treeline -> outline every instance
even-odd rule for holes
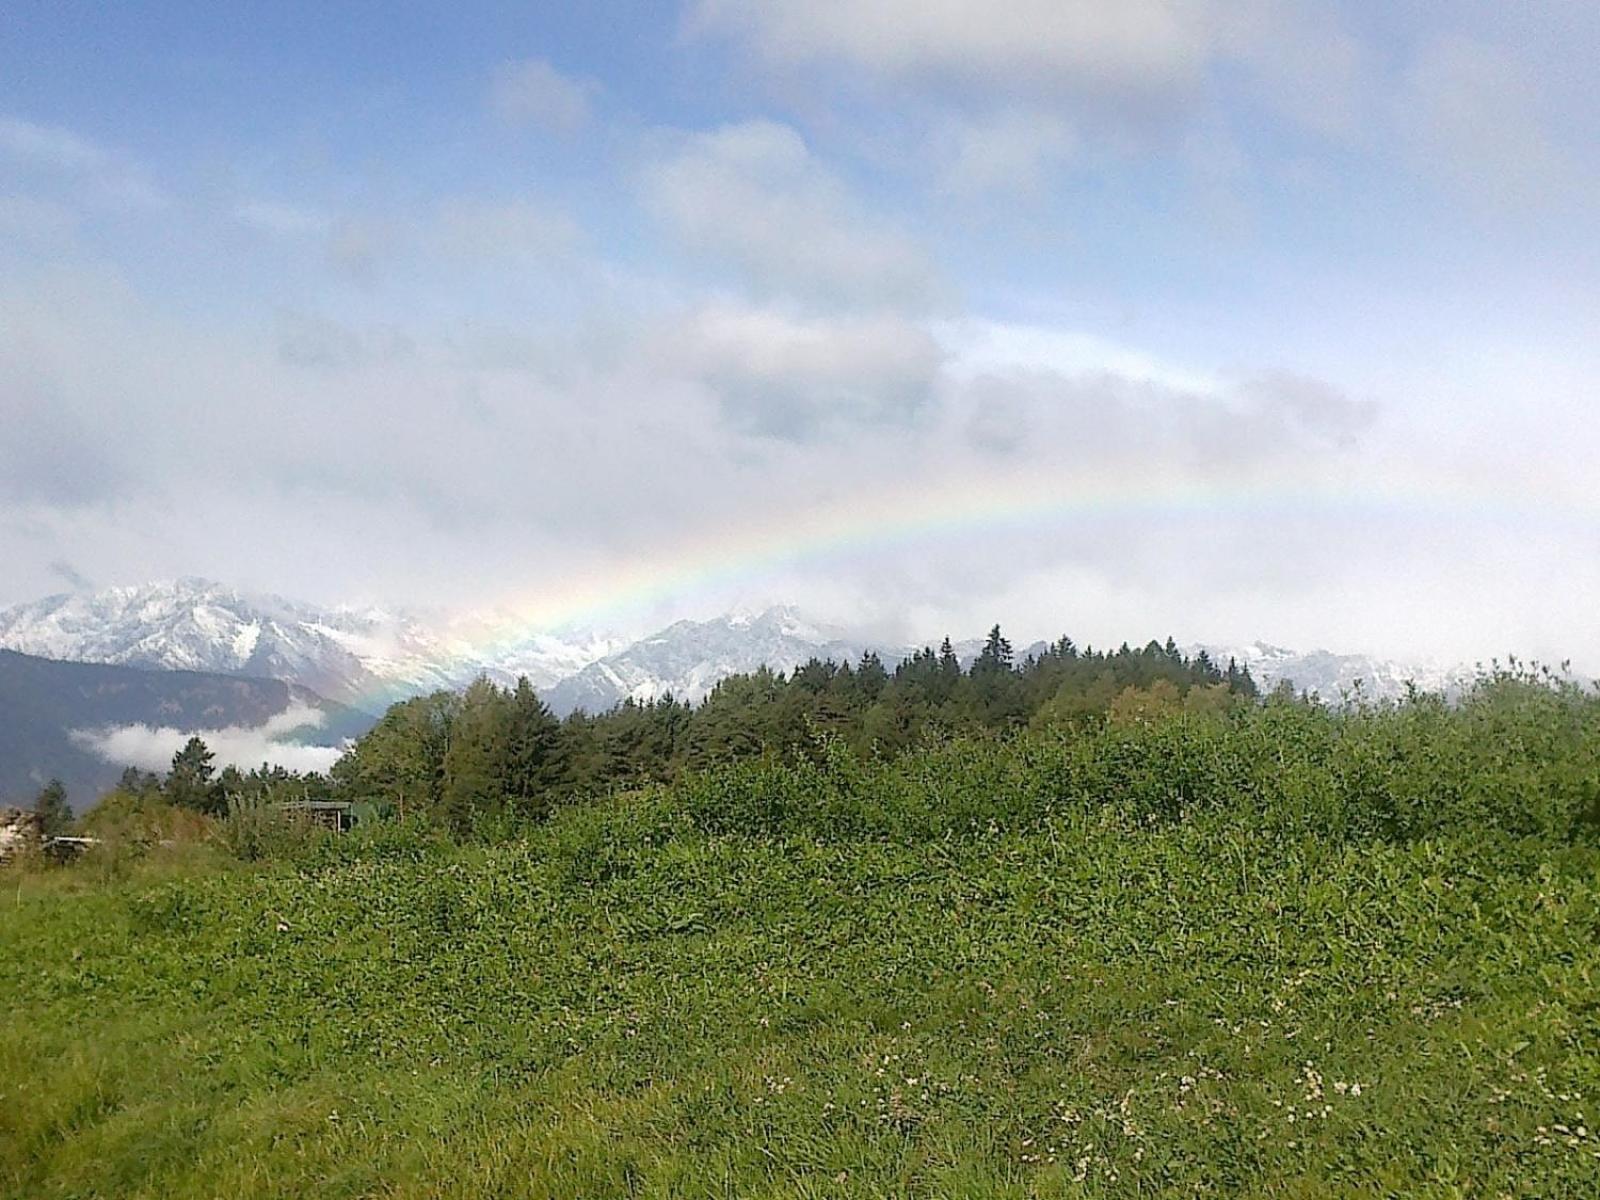
[[[970,666],[963,666],[947,637],[938,649],[924,647],[891,669],[873,652],[854,663],[814,659],[787,673],[764,669],[725,678],[697,706],[674,697],[622,702],[606,712],[557,719],[525,678],[509,690],[481,677],[461,693],[440,692],[397,703],[325,775],[302,775],[266,765],[249,772],[214,768],[212,752],[196,737],[178,752],[165,778],[130,769],[117,792],[129,798],[159,798],[179,808],[218,817],[239,809],[307,800],[341,800],[401,817],[421,817],[461,834],[494,822],[542,821],[559,802],[676,779],[685,773],[769,755],[781,759],[817,756],[824,746],[844,747],[863,759],[889,760],[914,747],[961,736],[1145,722],[1180,712],[1226,713],[1258,696],[1248,669],[1214,663],[1204,651],[1186,657],[1171,640],[1101,652],[1064,638],[1020,661],[997,625]]]
[[[998,625],[969,669],[963,667],[948,638],[938,649],[924,648],[890,669],[872,652],[853,664],[814,659],[787,673],[765,669],[726,678],[697,706],[668,695],[655,700],[623,702],[603,714],[577,713],[558,721],[524,678],[510,691],[482,678],[460,694],[442,692],[397,704],[332,770],[331,790],[342,798],[392,806],[400,814],[428,813],[457,831],[488,818],[540,819],[560,800],[673,779],[685,772],[772,753],[781,757],[814,753],[823,742],[841,743],[859,754],[891,757],[930,738],[1144,718],[1168,711],[1224,711],[1258,694],[1249,672],[1231,662],[1222,668],[1203,653],[1186,657],[1171,640],[1107,652],[1078,647],[1067,637],[1019,662]]]
[[[131,767],[125,770],[113,795],[135,800],[161,799],[181,809],[211,816],[224,816],[237,804],[333,799],[332,780],[315,773],[303,774],[269,764],[244,772],[230,764],[219,771],[214,767],[214,755],[200,737],[191,737],[173,757],[171,767],[165,776]]]

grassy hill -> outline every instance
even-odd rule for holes
[[[1584,1196],[1600,1186],[1600,856],[1600,706],[1590,697],[1509,683],[1485,687],[1460,710],[1429,702],[1345,716],[1291,704],[1055,736],[943,745],[885,764],[829,748],[810,761],[756,762],[563,812],[506,842],[458,847],[404,825],[310,846],[290,861],[99,864],[23,878],[10,889],[0,937],[0,1195],[29,1196],[1033,1197],[1038,1196]]]

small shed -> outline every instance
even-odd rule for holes
[[[282,807],[286,813],[338,833],[347,832],[356,822],[353,803],[340,801],[304,801],[285,802]]]
[[[58,863],[69,863],[81,856],[92,847],[100,844],[101,839],[90,836],[58,835],[44,839],[42,845],[45,852]]]

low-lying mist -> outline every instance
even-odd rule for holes
[[[340,747],[302,744],[292,737],[325,725],[325,714],[309,705],[295,703],[260,726],[250,728],[235,726],[209,730],[191,730],[135,724],[96,730],[73,730],[72,740],[108,762],[150,771],[165,771],[171,764],[173,757],[192,736],[200,736],[214,754],[216,768],[231,766],[246,770],[266,764],[300,772],[326,772],[343,752]]]

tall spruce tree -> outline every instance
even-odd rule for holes
[[[507,801],[520,816],[538,818],[547,815],[565,778],[566,768],[561,725],[537,694],[526,676],[520,677],[508,703],[504,776],[504,793]]]
[[[214,772],[214,755],[200,737],[194,735],[174,756],[165,787],[167,798],[175,805],[195,811],[216,814],[220,811],[219,794],[213,786]]]
[[[997,624],[991,630],[973,668],[974,674],[995,671],[1010,670],[1013,665],[1013,652],[1011,644],[1002,634],[1001,627]]]
[[[865,702],[870,703],[877,699],[889,681],[889,676],[880,657],[876,652],[869,650],[863,654],[855,674],[856,690]]]

